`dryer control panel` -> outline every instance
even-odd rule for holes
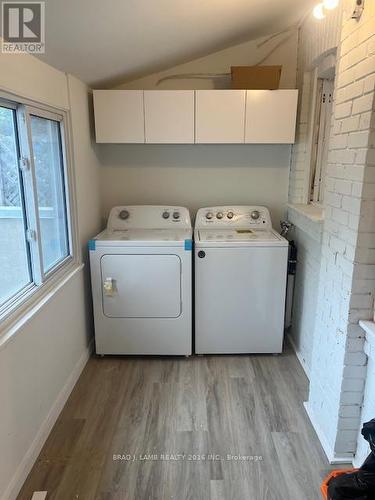
[[[162,206],[135,205],[131,206],[118,206],[112,208],[108,220],[107,229],[111,231],[123,231],[129,229],[169,229],[173,228],[186,229],[191,229],[191,224],[190,215],[188,209],[184,207],[172,206]]]
[[[197,211],[195,226],[196,229],[213,227],[229,228],[236,229],[234,228],[245,229],[251,227],[261,229],[272,229],[272,224],[269,210],[263,206],[219,206],[213,207],[202,208]]]

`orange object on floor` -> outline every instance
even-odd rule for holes
[[[340,470],[335,470],[330,473],[324,480],[321,486],[321,491],[324,500],[328,500],[328,487],[329,483],[332,479],[344,474],[356,472],[359,469],[344,469]]]

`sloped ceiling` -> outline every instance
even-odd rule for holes
[[[92,86],[102,86],[112,82],[131,79],[181,63],[240,42],[279,31],[296,24],[314,4],[312,0],[93,0],[46,0],[46,54],[39,58],[60,69],[74,74]]]

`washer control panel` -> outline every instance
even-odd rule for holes
[[[236,228],[246,228],[250,227],[262,229],[272,229],[272,224],[269,210],[263,206],[224,206],[220,207],[209,207],[199,209],[196,217],[195,228],[221,227]]]
[[[115,231],[119,231],[129,229],[166,229],[177,226],[182,229],[191,229],[191,224],[190,215],[188,209],[184,207],[168,206],[118,206],[111,209],[107,225],[108,230]]]

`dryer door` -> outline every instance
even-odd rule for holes
[[[124,254],[122,255],[104,255],[101,259],[103,310],[105,316],[115,318],[177,318],[181,313],[181,259],[176,255],[146,254],[134,255]]]

